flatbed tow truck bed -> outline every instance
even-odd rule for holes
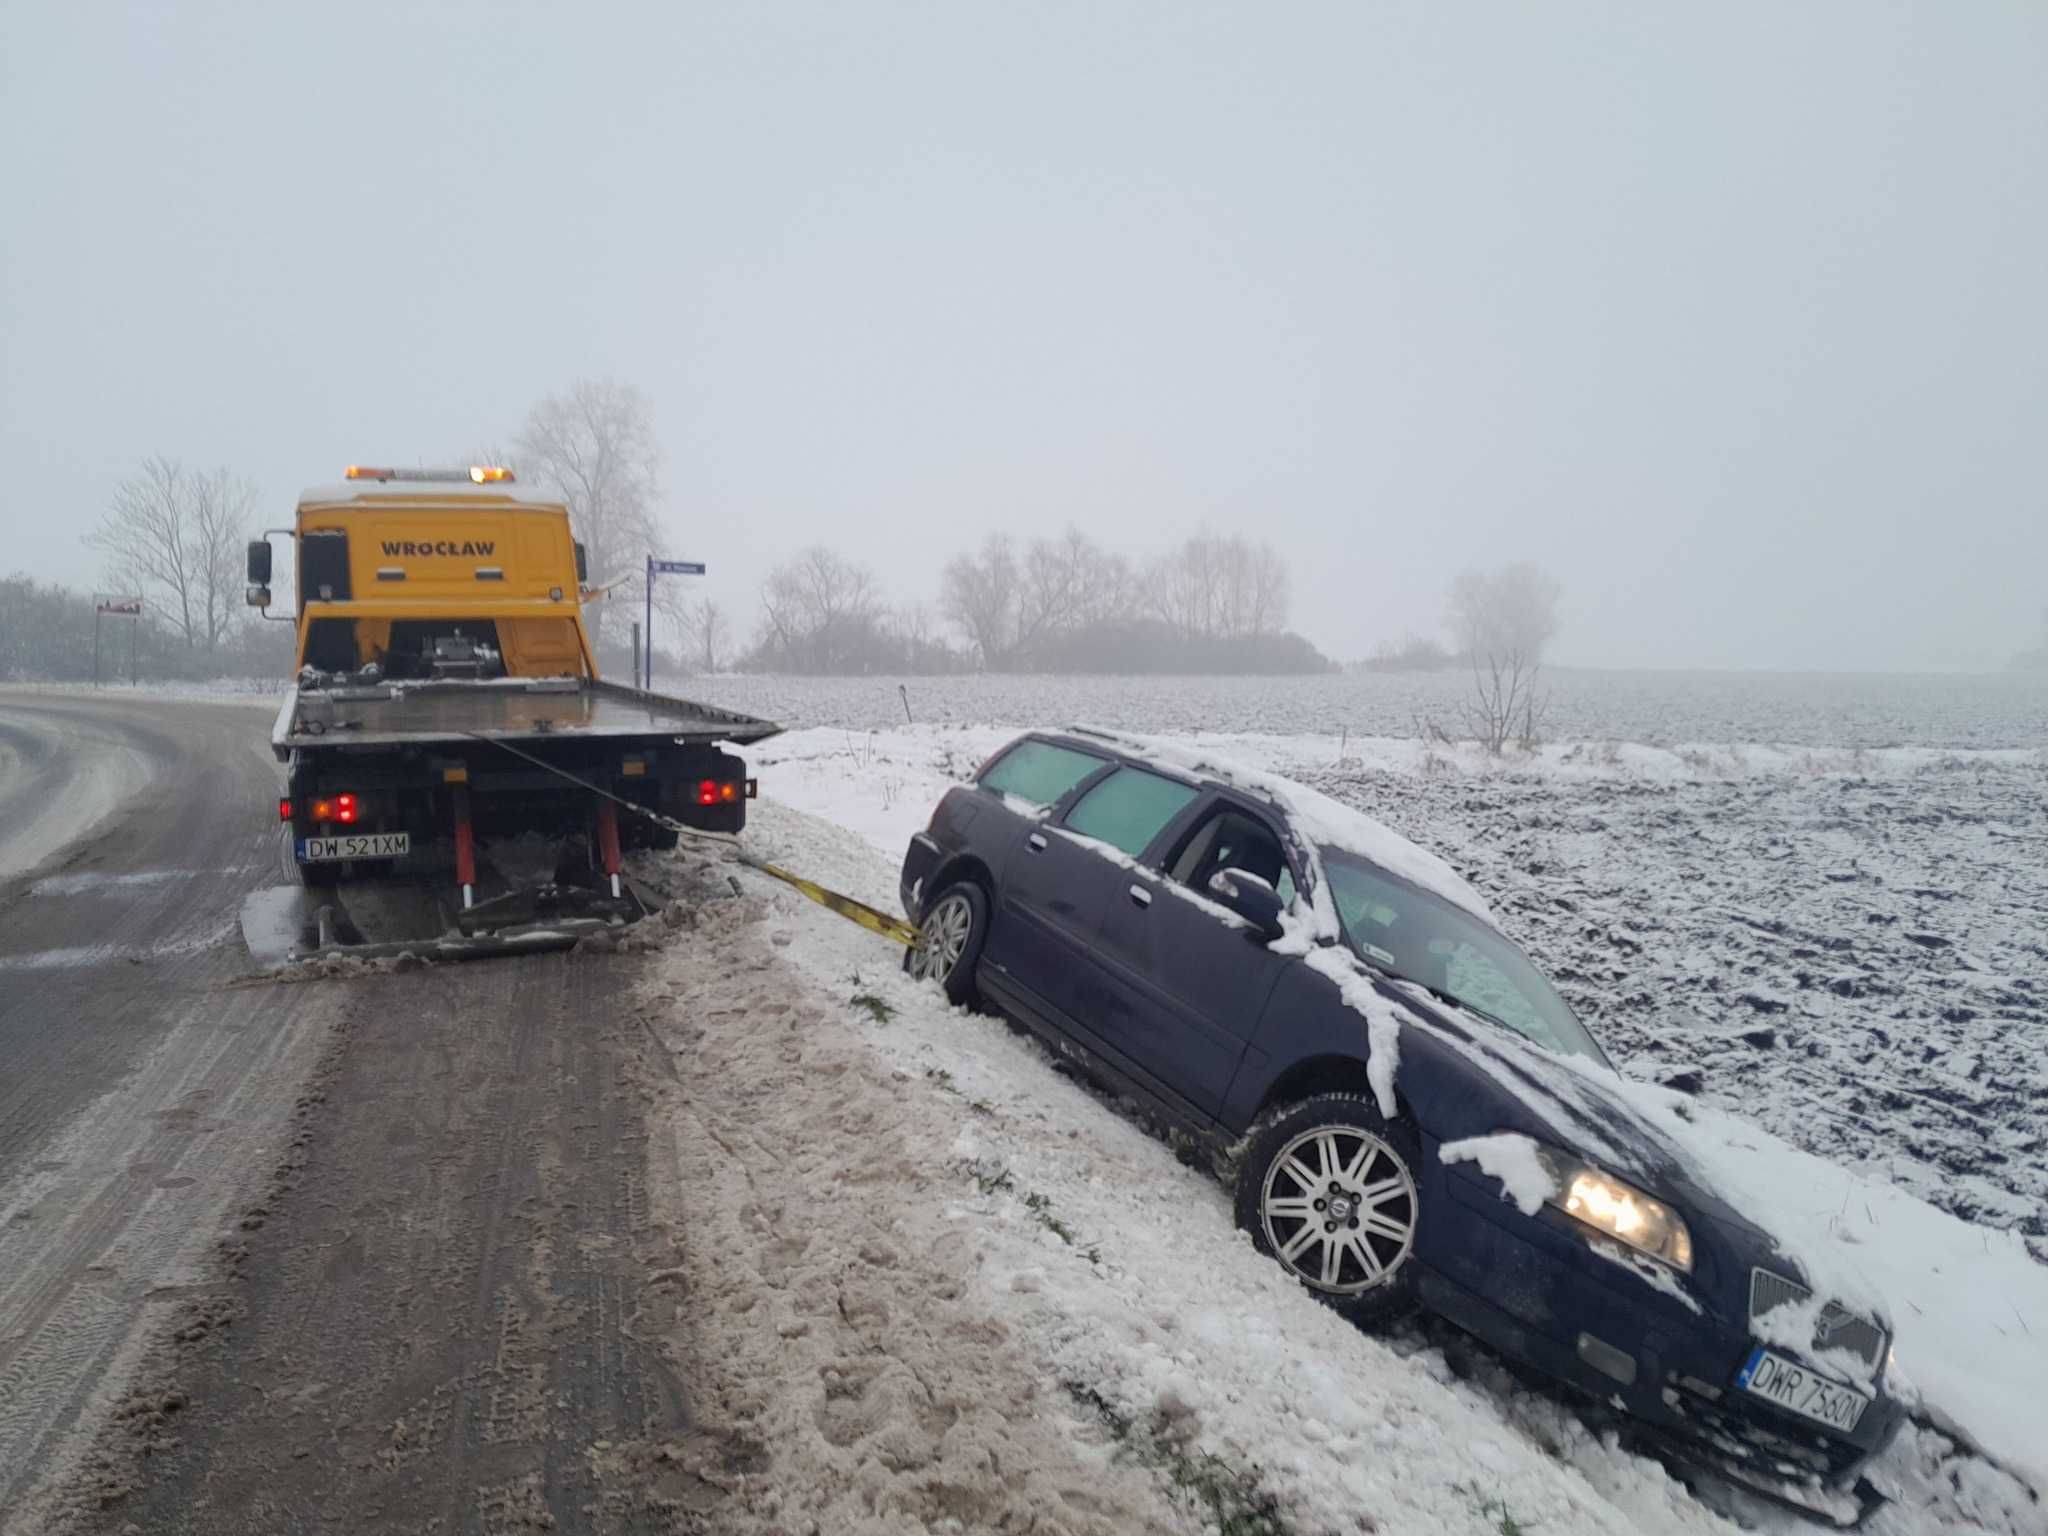
[[[749,744],[776,735],[781,727],[755,717],[603,681],[553,678],[379,682],[308,690],[293,687],[286,695],[273,728],[271,747],[281,762],[297,750],[456,747],[476,741],[528,744],[583,739],[601,746],[633,741]]]
[[[740,713],[589,678],[440,678],[416,681],[345,677],[313,680],[288,691],[276,718],[270,744],[288,773],[280,810],[302,882],[334,893],[304,914],[299,955],[341,948],[365,955],[406,951],[445,959],[567,942],[644,917],[648,906],[622,878],[622,849],[673,848],[682,829],[730,835],[741,830],[754,786],[733,749],[777,734],[777,724]],[[534,838],[563,857],[531,868]],[[451,875],[444,902],[430,888]]]

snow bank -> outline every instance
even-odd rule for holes
[[[1621,1089],[1646,1119],[1688,1150],[1737,1205],[1789,1240],[1818,1281],[1851,1302],[1880,1303],[1893,1320],[1900,1371],[1924,1396],[1927,1416],[2023,1475],[2037,1490],[2048,1490],[2048,1421],[2039,1384],[2048,1378],[2048,1269],[2033,1260],[2022,1238],[1947,1214],[1883,1177],[1890,1168],[1912,1169],[1912,1159],[1871,1161],[1860,1175],[1796,1146],[1721,1108],[1636,1083]],[[811,873],[822,856],[828,881],[883,906],[894,906],[894,871],[911,833],[921,828],[945,787],[964,780],[1015,732],[995,727],[923,727],[858,736],[822,731],[794,732],[759,752],[765,798],[753,836],[794,840],[782,856]],[[1613,763],[1547,757],[1546,773],[1611,780],[1644,771],[1710,772],[1648,750]],[[1809,1096],[1770,1097],[1780,1079],[1752,1071],[1737,1085],[1746,1103],[1802,1129],[1814,1119]],[[1895,773],[1910,792],[1933,753],[1903,750],[1861,754],[1860,775]],[[1261,750],[1282,767],[1324,750],[1314,741],[1274,738]],[[777,811],[776,801],[824,816],[848,834],[837,840]],[[1560,1064],[1557,1073],[1567,1093],[1582,1064]],[[1939,1438],[1916,1430],[1913,1455]],[[1788,761],[1773,772],[1804,773],[1808,768]],[[1418,760],[1426,750],[1420,742],[1407,745]],[[2039,1157],[2016,1143],[2016,1158]],[[1673,904],[1693,899],[1674,889]],[[1252,739],[1227,738],[1239,750]]]
[[[1457,1377],[1435,1350],[1366,1336],[1314,1301],[1236,1231],[1227,1192],[1209,1176],[1183,1166],[1170,1148],[1055,1071],[1045,1050],[994,1020],[948,1007],[939,991],[901,976],[893,949],[778,886],[741,874],[768,910],[765,949],[804,980],[803,998],[836,999],[836,1017],[807,1021],[798,1046],[771,1020],[728,1014],[712,997],[677,1018],[708,1031],[764,1031],[764,1061],[798,1049],[817,1066],[819,1101],[753,1094],[748,1136],[766,1146],[820,1144],[820,1113],[859,1139],[832,1143],[869,1226],[891,1228],[895,1201],[943,1212],[948,1234],[935,1243],[966,1258],[970,1290],[945,1312],[979,1311],[1039,1364],[1048,1419],[1077,1394],[1189,1457],[1255,1477],[1301,1534],[1372,1529],[1393,1536],[1497,1536],[1505,1517],[1527,1528],[1599,1534],[1732,1532],[1656,1462],[1622,1452],[1547,1403],[1528,1409],[1544,1423],[1542,1440],[1508,1422],[1490,1388]],[[886,900],[894,871],[847,830],[822,826],[768,801],[748,834],[759,852],[861,897]],[[853,1034],[895,1076],[901,1098],[883,1104],[851,1066],[845,1038]],[[762,1326],[804,1300],[805,1284],[775,1285]],[[919,1356],[919,1374],[952,1383],[961,1372]],[[808,1441],[805,1415],[779,1408],[774,1416]],[[684,984],[703,966],[683,952],[673,977]],[[943,1145],[943,1155],[904,1158],[913,1141]],[[803,1275],[828,1273],[815,1249],[803,1255]],[[918,1308],[905,1278],[891,1308]],[[890,1246],[903,1254],[909,1217]],[[736,970],[767,962],[738,955]]]

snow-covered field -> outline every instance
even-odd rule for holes
[[[1469,680],[1456,671],[1422,674],[1342,674],[1304,677],[1184,678],[965,676],[926,678],[656,677],[656,688],[811,728],[888,729],[911,720],[925,725],[1089,720],[1131,731],[1172,734],[1212,731],[1341,737],[1419,737],[1427,720],[1452,730]],[[1697,743],[1777,743],[1829,748],[1920,746],[1951,748],[2048,747],[2048,674],[1928,675],[1717,673],[1558,670],[1544,674],[1551,703],[1544,735],[1567,741],[1626,741],[1666,747]]]
[[[1411,740],[1288,732],[1193,737],[1355,803],[1452,859],[1571,996],[1634,1075],[1652,1080],[1696,1067],[1738,1165],[1776,1191],[1776,1215],[1861,1269],[1898,1317],[1900,1365],[1926,1396],[1920,1416],[1876,1476],[1896,1500],[1877,1516],[1876,1530],[2048,1531],[2048,1416],[2037,1405],[2048,1358],[2048,1076],[2035,1055],[2048,1029],[2048,756],[2018,728],[1981,721],[1972,734],[1995,749],[1560,745],[1505,764]],[[1255,1476],[1297,1529],[1438,1530],[1524,1528],[1671,1530],[1727,1528],[1687,1491],[1549,1398],[1481,1374],[1466,1380],[1421,1338],[1376,1342],[1335,1325],[1234,1236],[1223,1191],[1053,1069],[1037,1048],[900,980],[888,947],[795,898],[767,894],[779,957],[847,1006],[840,1020],[952,1134],[938,1168],[984,1305],[1029,1340],[1045,1371],[1156,1466],[1181,1466],[1151,1435]],[[754,750],[764,794],[748,836],[762,853],[893,910],[896,860],[947,784],[966,776],[1021,724],[1077,717],[1063,682],[1041,711],[990,723],[800,730]],[[1163,706],[1148,695],[1101,722],[1157,729]],[[1791,1529],[1796,1519],[1723,1499],[1748,1522]],[[736,707],[796,713],[765,698],[732,698]]]

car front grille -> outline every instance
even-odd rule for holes
[[[1842,1349],[1862,1360],[1873,1371],[1882,1363],[1887,1345],[1887,1334],[1874,1322],[1830,1300],[1821,1310],[1815,1330],[1813,1345],[1816,1350]],[[1760,1267],[1753,1269],[1750,1302],[1751,1321],[1757,1321],[1780,1306],[1804,1302],[1813,1294],[1806,1285]]]

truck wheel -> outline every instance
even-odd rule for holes
[[[987,934],[990,906],[985,892],[976,883],[964,882],[947,888],[932,902],[918,930],[918,942],[906,952],[902,968],[914,978],[937,980],[951,1003],[972,1006],[979,1000],[974,981],[976,965]]]
[[[1324,1094],[1283,1108],[1256,1125],[1237,1177],[1235,1216],[1260,1251],[1273,1257],[1310,1292],[1357,1324],[1382,1327],[1414,1311],[1414,1247],[1422,1212],[1416,1170],[1422,1165],[1418,1141],[1409,1125],[1385,1120],[1370,1100],[1353,1094]]]

